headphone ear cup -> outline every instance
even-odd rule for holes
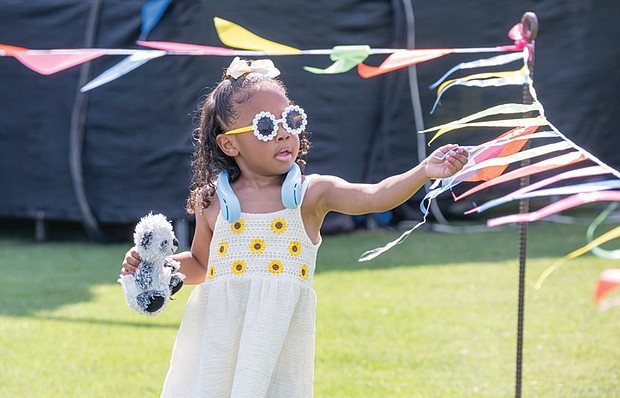
[[[287,208],[292,209],[298,208],[301,202],[302,188],[302,176],[301,171],[297,163],[293,163],[290,168],[281,189],[281,196],[283,205]]]
[[[241,212],[239,200],[230,186],[228,173],[226,170],[222,170],[218,177],[216,188],[222,217],[231,224],[239,220]]]

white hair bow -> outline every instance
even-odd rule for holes
[[[272,78],[279,76],[280,72],[271,60],[267,59],[257,60],[251,62],[251,64],[245,60],[241,60],[239,57],[235,57],[226,71],[226,75],[236,79],[247,73],[258,73],[266,76]]]

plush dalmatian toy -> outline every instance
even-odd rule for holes
[[[176,252],[178,244],[171,224],[164,215],[151,213],[143,217],[136,226],[133,237],[135,246],[141,259],[140,263],[135,273],[130,275],[120,275],[119,281],[122,287],[128,306],[141,314],[153,316],[162,311],[172,296],[179,291],[182,286],[185,275],[177,271],[181,265],[168,257]]]

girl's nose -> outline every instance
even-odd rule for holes
[[[289,139],[291,134],[286,131],[286,130],[280,122],[278,125],[278,128],[276,138],[277,141],[285,140]]]

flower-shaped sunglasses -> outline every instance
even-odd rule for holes
[[[261,141],[271,141],[277,134],[278,128],[278,124],[282,123],[283,127],[289,134],[298,135],[304,130],[307,124],[307,116],[304,110],[300,107],[296,105],[289,105],[283,110],[281,119],[276,119],[275,115],[266,111],[262,111],[255,115],[251,126],[243,127],[225,132],[226,135],[237,134],[253,131],[254,135]]]

